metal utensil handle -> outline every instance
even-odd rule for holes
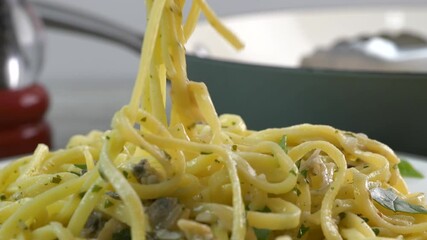
[[[130,49],[139,53],[141,49],[141,44],[143,37],[143,35],[138,34],[124,27],[117,24],[101,18],[92,16],[92,14],[69,8],[49,3],[45,3],[37,1],[33,1],[32,3],[47,26],[55,28],[89,35],[112,41],[113,42],[120,44]]]

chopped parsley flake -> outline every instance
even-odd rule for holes
[[[118,232],[116,232],[112,234],[112,238],[110,239],[115,240],[129,240],[133,239],[131,237],[131,233],[130,228],[125,228],[123,229]]]
[[[98,185],[94,185],[92,188],[92,192],[99,192],[102,188],[102,187]]]
[[[301,238],[308,232],[310,228],[306,226],[303,224],[302,224],[299,229],[298,231],[297,238]]]
[[[377,237],[379,235],[380,231],[378,228],[372,228],[372,230],[375,234]]]
[[[123,170],[122,173],[125,178],[128,179],[129,173],[127,171]]]
[[[303,177],[306,178],[307,178],[308,170],[306,169],[302,169],[304,170],[300,170],[302,171],[300,172]]]
[[[271,209],[266,206],[262,209],[258,211],[260,212],[267,213],[269,213],[271,212]]]
[[[74,166],[83,170],[87,170],[87,165],[85,164],[74,164]]]
[[[365,217],[364,218],[362,214],[357,214],[357,216],[359,216],[362,220],[363,218],[363,221],[367,223],[369,220],[369,219]]]
[[[110,207],[114,205],[115,204],[111,201],[107,199],[106,199],[104,203],[104,207],[105,209]]]
[[[254,228],[254,230],[257,240],[265,240],[269,239],[270,233],[271,235],[271,230],[267,229],[262,229]]]
[[[293,191],[295,192],[297,196],[300,196],[301,192],[297,187],[294,187]]]
[[[165,151],[163,151],[164,155],[167,160],[171,160],[172,158],[170,154]]]
[[[114,199],[119,200],[121,199],[118,193],[110,191],[108,192],[105,193],[105,194],[110,197]]]
[[[357,138],[356,134],[351,132],[344,132],[344,135],[351,137]]]
[[[52,183],[58,184],[62,181],[62,177],[59,175],[55,175],[57,176],[52,177],[50,181]]]
[[[279,142],[279,146],[287,153],[288,149],[287,148],[287,136],[285,135],[283,135]]]
[[[100,169],[98,171],[100,175],[100,176],[104,181],[108,181],[108,180],[104,172]]]
[[[80,192],[79,195],[80,198],[83,198],[85,196],[86,192],[85,190],[84,192]]]
[[[71,171],[69,172],[78,176],[81,176],[81,174],[77,172]]]
[[[295,164],[299,170],[301,164],[301,160],[298,160]]]

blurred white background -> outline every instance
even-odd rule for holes
[[[128,50],[111,44],[87,37],[54,31],[49,31],[47,39],[48,43],[45,68],[42,77],[46,81],[53,79],[64,78],[72,80],[78,78],[129,78],[135,75],[138,59],[136,55]],[[297,0],[213,0],[207,1],[220,16],[266,10],[293,9],[327,7],[343,7],[377,5],[382,5],[386,7],[391,5],[408,4],[420,4],[425,3],[425,0]],[[137,32],[143,32],[145,24],[145,17],[144,0],[39,0],[39,1],[65,5],[104,17],[136,31]]]

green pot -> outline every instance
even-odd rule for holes
[[[218,114],[227,113],[233,113],[241,115],[246,122],[249,129],[257,130],[276,127],[284,127],[301,123],[324,124],[331,125],[340,129],[364,133],[374,139],[384,142],[395,150],[418,154],[427,155],[427,142],[424,138],[427,134],[427,75],[423,74],[389,73],[374,73],[345,71],[317,70],[272,67],[221,61],[188,56],[188,63],[189,79],[197,81],[202,81],[207,84]]]

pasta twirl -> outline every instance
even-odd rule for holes
[[[409,193],[397,167],[399,160],[387,146],[365,136],[335,129],[329,126],[305,124],[282,128],[253,131],[247,129],[244,121],[238,115],[226,114],[218,117],[205,85],[187,80],[184,44],[190,36],[201,13],[205,15],[214,28],[237,48],[244,46],[218,19],[204,0],[193,0],[189,16],[184,24],[183,16],[184,0],[146,0],[149,19],[142,49],[140,68],[130,102],[114,115],[111,130],[104,132],[94,131],[86,135],[73,136],[65,149],[51,152],[46,146],[40,145],[32,155],[15,161],[0,170],[0,239],[234,239],[329,239],[427,239],[427,218],[423,194]],[[171,80],[171,113],[166,112],[166,79]]]

